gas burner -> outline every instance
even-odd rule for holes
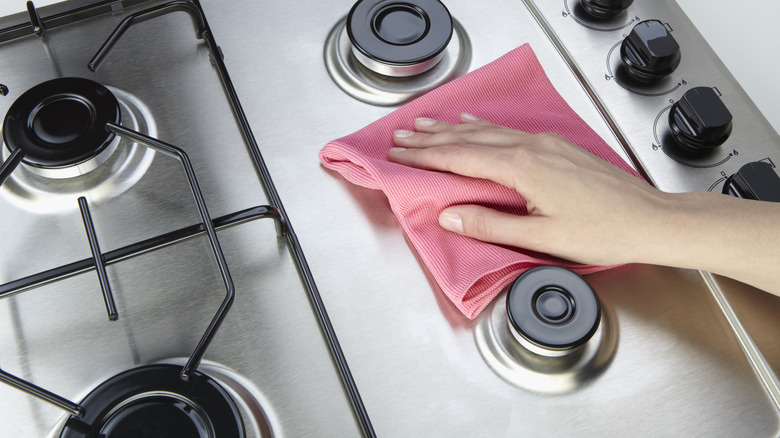
[[[589,340],[598,327],[600,319],[600,303],[597,296],[587,282],[572,271],[552,266],[540,266],[524,273],[514,281],[508,293],[506,308],[510,331],[518,342],[530,351],[542,356],[555,357],[565,356],[574,352]]]
[[[84,174],[78,174],[88,164],[60,169],[44,169],[26,165],[19,166],[0,188],[0,194],[19,207],[29,211],[51,213],[77,209],[75,198],[85,195],[93,202],[117,196],[138,182],[152,164],[155,151],[139,144],[114,138],[112,142],[100,156],[107,155],[104,163]],[[122,90],[111,87],[106,87],[118,102],[124,126],[152,137],[157,137],[157,127],[149,108],[135,96]],[[0,156],[4,161],[10,154],[8,148],[0,148]],[[93,166],[97,159],[88,160]],[[70,177],[62,177],[70,173],[76,173]],[[117,149],[109,154],[108,149]]]
[[[590,287],[577,275],[561,268],[546,266],[530,270],[516,280],[509,293],[504,293],[488,306],[475,328],[475,339],[481,355],[490,368],[506,381],[520,388],[537,393],[558,394],[572,391],[589,383],[604,371],[613,358],[617,345],[617,326],[610,310],[601,305]]]
[[[434,67],[441,59],[453,33],[452,19],[446,7],[439,0],[417,0],[411,3],[392,0],[361,0],[354,4],[347,17],[346,30],[352,45],[352,51],[356,58],[366,67],[380,74],[396,77],[405,77],[420,74]]]
[[[118,100],[108,88],[91,80],[75,77],[54,79],[37,85],[26,91],[11,105],[4,119],[3,138],[8,151],[22,150],[24,154],[22,161],[32,171],[51,178],[67,178],[83,174],[96,168],[110,157],[116,148],[115,135],[104,128],[107,122],[120,123],[120,109]]]
[[[326,67],[331,77],[341,89],[354,98],[373,105],[386,106],[404,103],[465,73],[468,69],[471,57],[471,46],[467,35],[462,27],[437,0],[412,2],[364,1],[355,4],[347,17],[339,21],[331,31],[326,42],[325,57]]]
[[[180,378],[181,367],[174,365],[150,365],[140,367],[118,374],[97,387],[81,403],[85,413],[83,418],[69,417],[61,433],[60,437],[96,437],[117,438],[147,436],[172,437],[246,437],[244,425],[237,406],[231,397],[216,381],[204,374],[197,373],[187,382]]]

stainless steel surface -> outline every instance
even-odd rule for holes
[[[726,320],[697,273],[645,266],[630,266],[588,277],[604,302],[614,310],[619,339],[614,358],[596,379],[572,391],[550,397],[518,388],[496,375],[478,352],[474,331],[479,321],[468,321],[446,300],[420,266],[381,193],[352,186],[337,175],[323,169],[313,157],[326,142],[355,131],[392,110],[357,101],[334,84],[320,58],[330,32],[348,12],[351,0],[302,5],[294,1],[275,5],[273,14],[251,2],[208,2],[204,5],[275,181],[290,213],[378,435],[383,436],[425,436],[602,435],[778,435],[778,414],[743,353]],[[556,87],[613,147],[620,148],[592,104],[522,2],[505,1],[485,3],[450,0],[446,6],[468,34],[472,50],[470,69],[483,65],[524,42],[530,42]],[[254,59],[284,59],[285,63],[257,63]],[[296,17],[294,26],[275,17]],[[288,46],[299,49],[295,57],[289,57]],[[307,99],[289,99],[304,94]]]
[[[200,237],[107,266],[118,308],[119,321],[108,322],[95,273],[91,271],[7,298],[0,302],[2,368],[76,402],[106,378],[134,366],[190,355],[221,302],[225,289],[205,238]],[[148,111],[147,132],[188,151],[210,212],[215,217],[267,202],[205,47],[193,37],[192,22],[186,14],[176,13],[137,25],[126,34],[98,73],[90,73],[85,65],[124,15],[105,15],[47,32],[63,75],[85,76],[134,96]],[[274,433],[283,436],[357,436],[358,429],[284,240],[278,239],[273,220],[247,222],[218,233],[236,286],[237,301],[206,354],[206,359],[229,368],[256,386],[268,404],[263,408],[275,413]],[[162,154],[145,155],[146,170],[140,174],[100,174],[104,166],[82,179],[63,180],[50,185],[18,168],[11,177],[36,182],[16,191],[14,183],[0,189],[0,222],[6,231],[0,256],[0,284],[76,260],[91,257],[78,210],[77,194],[87,194],[103,252],[201,221],[179,162]],[[39,39],[32,36],[0,44],[2,81],[11,92],[0,100],[1,114],[24,90],[55,75]],[[2,385],[0,436],[46,436],[64,414],[56,408]],[[141,146],[123,141],[117,153],[126,153]],[[132,119],[123,105],[123,121]]]
[[[344,92],[329,75],[327,41],[351,7],[353,0],[267,2],[206,0],[203,6],[255,135],[300,240],[378,436],[779,436],[780,415],[717,300],[696,272],[634,264],[586,277],[609,312],[609,355],[574,385],[530,388],[503,379],[480,354],[479,332],[493,317],[488,311],[469,321],[443,296],[411,250],[382,193],[353,186],[318,164],[316,152],[330,140],[355,131],[393,110],[389,106],[425,91],[415,90],[396,102],[364,102]],[[91,271],[0,300],[0,367],[77,402],[101,381],[130,367],[189,355],[219,305],[224,290],[205,238],[196,238],[108,266],[120,313],[118,322],[107,321],[96,276]],[[278,239],[272,221],[252,221],[218,232],[236,286],[237,300],[205,358],[237,373],[257,390],[273,434],[292,436],[357,436],[359,432],[284,241]],[[124,13],[52,29],[47,33],[63,75],[87,76],[132,95],[147,108],[159,139],[186,149],[191,158],[212,217],[267,203],[203,44],[193,38],[191,21],[184,13],[164,16],[131,29],[96,75],[88,72],[85,65]],[[0,284],[90,255],[75,199],[86,191],[103,251],[199,221],[178,162],[156,153],[144,172],[106,183],[87,178],[64,190],[60,184],[20,194],[5,184],[0,191],[0,223],[6,231],[0,256]],[[620,154],[627,156],[591,100],[521,0],[480,1],[448,0],[447,7],[468,36],[468,71],[477,68],[528,41],[554,84],[568,102]],[[55,74],[38,37],[30,36],[1,45],[0,80],[11,92],[0,100],[1,114],[21,92]],[[0,385],[0,436],[46,436],[63,415],[59,410]],[[776,298],[718,279],[734,308],[755,313],[743,321],[769,362],[780,359],[777,346]],[[548,3],[549,21],[570,28],[579,45],[574,58],[597,56],[603,77],[608,51],[620,32],[587,31],[566,15],[563,1]],[[637,108],[618,120],[631,145],[642,145],[665,97],[641,99],[633,97],[609,97],[608,107]],[[691,180],[709,181],[709,172],[675,164],[648,168],[657,184],[675,187]],[[741,109],[743,100],[735,82],[724,78],[719,90]],[[672,2],[658,1],[661,20],[680,23]],[[609,96],[626,93],[607,80],[594,88]],[[642,161],[663,161],[662,152],[636,151]],[[694,33],[679,40],[682,47],[705,44]],[[764,126],[747,103],[748,127]],[[741,150],[723,169],[752,154]],[[141,146],[122,143],[118,152]],[[700,80],[711,81],[709,69]]]

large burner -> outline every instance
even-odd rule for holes
[[[77,438],[92,437],[99,438],[152,437],[166,438],[181,437],[245,437],[245,429],[237,406],[228,393],[216,381],[198,372],[187,382],[180,378],[181,367],[174,365],[151,365],[136,368],[114,376],[93,390],[81,403],[85,413],[83,418],[70,417],[59,436]]]
[[[68,177],[77,175],[93,169],[108,159],[116,145],[113,141],[115,135],[104,128],[107,122],[119,123],[120,113],[118,100],[105,86],[85,78],[69,77],[54,79],[37,85],[26,91],[11,105],[4,119],[3,137],[6,147],[12,152],[19,149],[25,154],[22,160],[31,169],[37,169],[39,174],[56,177]],[[77,168],[75,174],[67,170]]]

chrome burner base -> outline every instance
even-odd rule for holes
[[[559,394],[573,391],[590,383],[604,371],[611,361],[617,349],[618,339],[617,322],[611,311],[603,305],[599,327],[590,340],[566,356],[552,357],[538,355],[528,350],[517,342],[509,330],[506,312],[506,292],[491,303],[475,327],[475,340],[481,355],[490,368],[503,379],[519,388],[538,393]]]
[[[453,18],[453,34],[448,46],[442,53],[441,60],[429,70],[414,76],[399,78],[382,75],[368,69],[355,56],[345,27],[346,17],[337,23],[328,36],[325,47],[325,62],[328,72],[335,83],[345,92],[356,99],[376,106],[390,106],[405,103],[467,72],[471,57],[471,44],[463,27]]]

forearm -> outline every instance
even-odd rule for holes
[[[738,199],[723,195],[704,192],[691,193],[665,195],[665,210],[654,216],[654,224],[644,228],[644,247],[637,248],[636,261],[640,262],[704,270],[733,278],[780,296],[780,203],[762,202]]]

